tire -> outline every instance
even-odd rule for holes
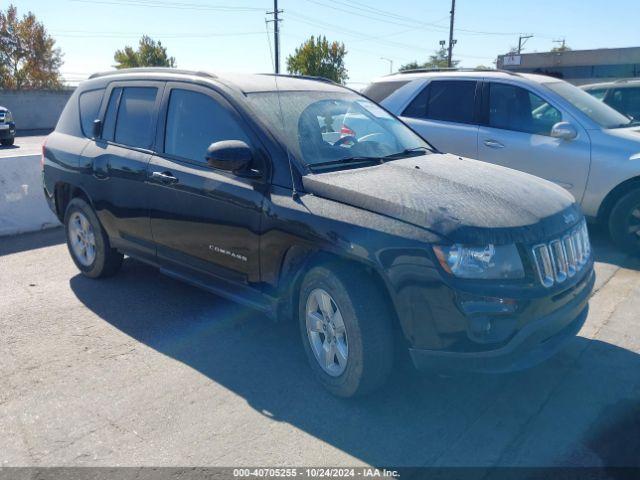
[[[92,208],[86,201],[77,197],[71,200],[66,209],[64,221],[68,249],[73,261],[84,276],[91,278],[101,278],[113,275],[120,269],[123,259],[123,255],[111,247],[107,236]]]
[[[14,144],[15,140],[15,138],[13,138],[9,139],[1,140],[0,143],[4,146],[11,146]]]
[[[394,355],[394,343],[390,312],[377,287],[365,275],[343,267],[331,268],[320,266],[312,268],[305,276],[300,289],[298,315],[303,345],[312,370],[322,385],[332,394],[342,397],[354,397],[370,393],[383,385],[391,372]],[[331,314],[326,316],[320,308],[322,292],[329,295]],[[318,357],[314,350],[329,351],[326,346],[332,343],[330,339],[334,339],[334,357],[331,352],[325,357]],[[307,329],[308,317],[313,319],[308,322],[317,324],[312,330]],[[319,358],[326,359],[323,367]],[[343,326],[338,325],[341,317]],[[312,311],[309,317],[308,310]]]
[[[614,206],[611,211],[608,222],[608,226],[611,238],[616,245],[626,252],[635,255],[640,254],[640,189],[636,189],[629,192],[619,199]]]

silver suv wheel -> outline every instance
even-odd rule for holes
[[[340,310],[331,295],[321,288],[317,288],[310,292],[306,302],[306,326],[309,342],[316,360],[324,372],[334,377],[339,376],[346,370],[349,351],[346,330]]]

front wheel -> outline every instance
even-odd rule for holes
[[[622,249],[629,253],[636,255],[640,254],[640,189],[636,189],[626,194],[614,205],[609,218],[609,229],[612,240]]]
[[[3,146],[10,146],[14,145],[15,139],[16,138],[12,138],[8,139],[2,140],[0,142]]]
[[[81,198],[73,198],[67,207],[65,214],[64,223],[66,232],[68,249],[75,264],[84,275],[90,278],[106,277],[115,274],[119,269],[123,260],[123,255],[111,247],[108,237],[99,222],[97,217],[88,203]]]
[[[393,339],[389,309],[375,285],[363,275],[346,268],[329,269],[325,267],[315,267],[306,274],[301,286],[299,301],[299,321],[303,344],[311,367],[319,381],[333,394],[343,397],[349,397],[366,394],[378,388],[387,380],[393,364]]]

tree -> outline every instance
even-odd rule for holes
[[[136,50],[129,46],[125,46],[124,50],[117,50],[114,55],[114,59],[117,63],[114,67],[118,69],[140,67],[169,67],[176,68],[175,57],[168,57],[166,47],[163,47],[160,41],[157,42],[144,34],[139,42],[138,49]]]
[[[344,58],[347,52],[343,43],[335,42],[329,43],[325,36],[312,37],[301,45],[295,51],[293,55],[289,55],[287,59],[287,69],[290,74],[317,76],[326,78],[342,84],[349,78],[344,62]]]
[[[428,61],[420,64],[416,61],[411,62],[400,67],[399,71],[404,71],[409,70],[420,69],[422,68],[427,69],[448,68],[448,53],[447,49],[442,45],[441,48],[435,52],[436,53],[430,56]],[[456,67],[459,63],[459,60],[452,60],[452,67]]]
[[[58,70],[62,64],[61,52],[55,45],[55,41],[48,34],[43,24],[39,22],[31,11],[20,19],[16,7],[10,4],[6,12],[0,11],[0,88],[17,89],[57,89],[62,88],[62,79]]]
[[[551,49],[551,52],[562,52],[569,51],[573,50],[569,46],[565,44],[564,39],[559,46]]]

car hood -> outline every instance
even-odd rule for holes
[[[452,241],[469,244],[534,242],[557,235],[583,218],[570,193],[550,182],[515,170],[447,154],[431,154],[423,156],[391,161],[376,166],[309,175],[303,176],[303,184],[307,193],[381,214],[427,229]]]

